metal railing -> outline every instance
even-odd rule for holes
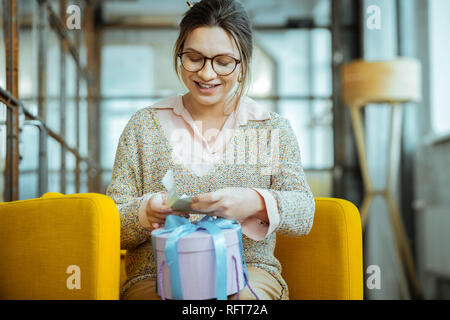
[[[48,191],[48,161],[47,142],[49,137],[61,145],[61,182],[60,191],[65,194],[66,186],[66,152],[74,155],[76,159],[75,176],[75,191],[80,193],[80,164],[84,162],[88,167],[88,175],[90,179],[99,178],[101,170],[98,159],[94,160],[80,153],[80,83],[82,78],[88,85],[88,94],[87,99],[90,124],[95,123],[91,118],[99,112],[92,112],[97,104],[98,88],[96,84],[96,74],[88,72],[86,68],[81,65],[79,55],[80,42],[79,33],[75,35],[75,43],[72,42],[64,26],[66,1],[60,1],[60,10],[59,17],[54,11],[50,2],[43,0],[37,0],[38,9],[37,13],[38,69],[37,87],[38,91],[37,101],[38,109],[38,114],[33,114],[18,97],[18,28],[17,5],[16,0],[5,0],[4,16],[6,63],[6,88],[0,87],[0,102],[6,106],[7,113],[6,122],[6,149],[5,186],[4,201],[10,201],[19,200],[19,161],[24,155],[19,154],[20,135],[27,124],[39,128],[38,191],[39,196]],[[60,95],[59,100],[61,129],[59,134],[49,128],[46,119],[46,38],[44,33],[46,29],[47,22],[60,39]],[[67,142],[65,132],[67,120],[66,115],[66,71],[65,64],[66,52],[72,58],[76,65],[75,119],[76,125],[76,145],[72,146]],[[93,18],[93,5],[90,1],[86,1],[86,19]],[[96,138],[89,134],[92,130],[92,125],[88,126],[89,151],[92,151],[92,146],[97,146],[97,141],[91,141]],[[92,32],[94,24],[86,22],[86,32]],[[86,44],[88,52],[92,49],[93,42],[91,37]],[[92,187],[99,183],[89,183],[89,191],[96,192]],[[92,58],[92,53],[88,54]]]

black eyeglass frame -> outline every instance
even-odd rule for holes
[[[211,65],[214,71],[217,75],[223,76],[227,76],[233,73],[236,69],[237,65],[241,63],[241,60],[235,58],[231,56],[222,54],[216,55],[212,57],[207,57],[202,54],[198,52],[190,51],[185,51],[187,52],[182,52],[177,55],[180,59],[180,62],[184,69],[189,72],[197,72],[203,69],[205,65],[207,60],[211,60]],[[221,74],[217,72],[214,68],[214,65],[213,60],[217,57],[221,57],[219,56],[224,56],[232,59],[236,62],[234,67],[232,71],[226,74]],[[203,57],[203,63],[201,67],[196,71],[191,71],[186,68],[183,64],[182,60],[182,56],[187,53],[193,53],[198,54]]]

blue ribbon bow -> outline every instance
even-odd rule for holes
[[[169,266],[171,283],[172,295],[174,299],[183,299],[179,268],[177,246],[178,240],[185,236],[198,230],[205,230],[212,236],[215,252],[216,267],[217,295],[218,300],[227,300],[227,252],[226,239],[221,229],[233,229],[237,230],[238,234],[240,250],[245,276],[248,280],[247,269],[243,249],[241,228],[238,222],[218,217],[206,216],[196,223],[192,223],[186,218],[174,215],[170,215],[166,218],[164,230],[155,230],[152,234],[152,239],[155,261],[157,261],[156,256],[156,249],[154,236],[166,233],[172,233],[166,241],[165,250],[166,262]]]

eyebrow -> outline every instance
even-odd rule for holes
[[[205,56],[207,55],[205,55],[201,52],[193,48],[189,47],[187,48],[185,48],[184,51],[190,51],[188,50],[194,51],[203,55]],[[215,56],[222,55],[227,55],[232,56],[236,58],[236,55],[233,53],[231,52],[227,52],[229,53],[220,53],[215,55]]]

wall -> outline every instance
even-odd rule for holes
[[[442,243],[448,243],[447,232],[450,221],[450,194],[447,187],[450,176],[447,168],[450,161],[450,138],[441,136],[450,126],[448,111],[450,100],[448,91],[449,71],[448,53],[450,42],[446,34],[450,24],[446,16],[450,9],[450,2],[443,0],[433,1],[417,0],[379,1],[363,0],[363,15],[368,6],[373,4],[380,7],[382,23],[380,30],[369,30],[364,25],[364,58],[368,60],[390,59],[397,55],[418,58],[422,65],[422,102],[404,105],[401,154],[401,163],[397,195],[410,246],[412,250],[423,298],[441,299],[450,297],[450,274],[449,261],[450,253]],[[365,265],[376,264],[380,266],[382,275],[380,290],[366,290],[366,299],[400,299],[398,263],[393,243],[392,231],[383,201],[377,200],[373,205],[370,215],[365,242]],[[374,185],[378,188],[383,186],[385,176],[387,143],[389,126],[387,109],[370,106],[366,112],[366,129],[370,171],[374,179]],[[437,134],[441,137],[429,139]]]
[[[448,133],[450,129],[450,92],[447,87],[450,80],[450,61],[447,54],[450,49],[450,39],[447,34],[450,24],[448,17],[450,10],[450,2],[445,0],[428,1],[428,6],[424,5],[422,1],[415,1],[415,13],[409,24],[405,23],[403,27],[406,33],[412,29],[417,33],[415,41],[402,48],[406,53],[421,56],[429,69],[429,74],[425,74],[424,80],[425,86],[423,103],[419,107],[417,111],[419,120],[416,130],[420,135],[414,161],[414,207],[416,231],[417,256],[419,279],[422,286],[424,299],[450,299],[450,252],[449,247],[441,244],[449,243],[448,232],[450,221],[450,193],[448,189],[448,182],[450,178],[448,167],[450,160],[450,137]],[[403,0],[405,6],[410,7],[407,0]]]

